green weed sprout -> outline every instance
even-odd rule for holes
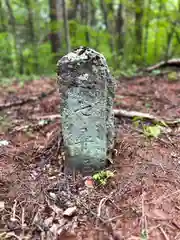
[[[107,184],[107,180],[115,175],[114,174],[112,171],[109,170],[105,170],[107,171],[101,171],[93,175],[93,180],[97,181],[98,183],[102,185],[106,185]]]

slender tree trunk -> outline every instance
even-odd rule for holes
[[[149,13],[151,10],[151,8],[152,0],[147,0],[146,14],[145,29],[144,44],[144,62],[147,62],[148,52],[148,46],[149,30],[149,25],[150,21],[149,17]]]
[[[144,0],[135,0],[135,30],[136,46],[136,51],[137,55],[141,55],[142,42],[143,36],[143,25],[142,27],[143,14]]]
[[[172,42],[174,34],[174,29],[173,28],[169,31],[167,31],[167,45],[165,53],[165,61],[166,61],[171,57],[171,53],[172,51],[171,50]]]
[[[96,3],[92,0],[91,0],[89,4],[90,4],[90,12],[91,10],[90,17],[91,15],[90,22],[91,27],[92,26],[96,26],[97,22],[96,15]]]
[[[168,32],[167,30],[167,45],[165,53],[165,60],[167,61],[173,54],[174,51],[176,54],[176,48],[173,52],[172,46],[173,47],[172,43],[174,35],[175,35],[176,39],[178,42],[179,45],[180,43],[180,37],[178,29],[178,24],[180,20],[180,15],[177,13],[180,13],[180,0],[178,2],[178,7],[177,11],[176,18],[175,20],[170,17],[172,17],[169,13],[167,8],[165,4],[162,5],[163,9],[164,13],[165,11],[165,15],[167,18],[166,22],[167,20],[170,24],[171,22],[171,30],[170,28]]]
[[[116,23],[116,31],[117,35],[116,46],[117,51],[119,54],[123,54],[124,42],[124,25],[123,10],[123,4],[121,3],[119,3],[117,12]]]
[[[5,19],[4,10],[2,6],[2,0],[0,0],[0,30],[1,32],[5,32],[7,29],[6,30]]]
[[[22,52],[22,48],[18,45],[17,37],[16,22],[13,12],[11,5],[9,0],[6,0],[5,2],[9,13],[10,21],[12,32],[12,34],[14,38],[14,46],[16,55],[17,63],[19,69],[18,70],[19,73],[22,74],[24,73],[24,61]]]
[[[28,28],[29,32],[30,40],[32,46],[34,58],[34,69],[37,74],[38,70],[38,52],[37,48],[35,32],[33,18],[33,13],[31,4],[31,0],[24,0],[26,5],[26,7],[28,11],[28,20],[29,30]]]
[[[80,0],[71,0],[69,5],[71,6],[68,8],[68,19],[70,20],[78,18],[77,17],[78,9],[80,2]]]
[[[67,52],[70,52],[71,50],[70,35],[69,30],[68,17],[66,5],[66,0],[64,0],[62,1],[63,7],[63,11],[64,27],[65,37],[67,49]]]
[[[108,7],[109,5],[109,7],[113,5],[112,4],[108,4],[108,6],[107,5],[105,1],[104,0],[100,0],[100,4],[104,19],[104,23],[108,32],[109,32],[110,36],[109,44],[112,52],[113,54],[115,49],[114,44],[114,42],[112,38],[112,28],[114,27],[110,26],[108,19],[108,9],[109,11]]]
[[[80,19],[81,23],[85,23],[86,15],[86,11],[84,11],[85,9],[85,1],[84,0],[80,0],[80,6],[79,4],[80,12]]]
[[[13,49],[12,45],[9,40],[8,35],[7,19],[5,10],[1,0],[0,1],[0,33],[4,33],[5,38],[6,42],[5,51],[6,51],[4,55],[3,53],[1,56],[0,67],[1,71],[0,75],[2,76],[3,75],[9,77],[9,74],[10,76],[12,71],[14,73],[16,71],[15,67],[16,67],[13,60]],[[8,70],[11,69],[11,71]]]
[[[56,63],[60,55],[61,40],[59,34],[58,30],[56,26],[57,26],[58,18],[57,5],[57,1],[55,0],[49,0],[49,4],[50,18],[50,29],[51,27],[50,37],[51,49],[54,56],[54,60]]]
[[[157,23],[155,31],[156,32],[155,37],[154,51],[154,55],[155,59],[157,58],[158,54],[158,32],[160,25],[160,21],[161,13],[163,6],[163,2],[164,1],[160,0],[159,4],[158,15],[157,19]]]
[[[90,43],[90,36],[89,27],[91,23],[91,1],[84,1],[86,2],[82,2],[81,7],[81,12],[82,12],[81,16],[83,25],[86,26],[85,33],[86,45],[89,45]]]

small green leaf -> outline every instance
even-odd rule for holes
[[[146,230],[142,230],[141,233],[141,240],[148,240],[148,234]]]
[[[161,126],[157,125],[153,126],[145,126],[144,129],[144,134],[149,137],[152,137],[157,138],[161,133]]]
[[[146,103],[145,106],[146,108],[150,108],[151,106],[151,104],[150,103]]]
[[[165,126],[163,127],[168,127],[168,126],[164,120],[162,120],[161,122],[160,120],[160,125]]]
[[[107,182],[108,178],[113,177],[114,175],[114,173],[112,171],[108,170],[106,171],[101,171],[93,175],[93,179],[102,185],[105,185]]]
[[[171,72],[169,73],[168,74],[168,80],[171,81],[177,81],[178,79],[177,72]]]
[[[153,70],[152,73],[154,75],[159,75],[161,72],[161,70]]]

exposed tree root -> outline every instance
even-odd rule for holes
[[[157,69],[164,67],[170,67],[168,66],[175,67],[180,67],[180,59],[169,59],[171,60],[163,61],[162,61],[156,64],[145,69],[145,71],[150,72]]]
[[[150,120],[150,121],[158,123],[162,123],[173,126],[174,125],[180,124],[180,117],[179,119],[175,119],[173,120],[159,117],[146,113],[139,112],[135,111],[129,111],[121,109],[114,109],[113,112],[115,117],[119,118],[124,117],[131,118],[138,117],[144,119]],[[51,120],[51,121],[55,119],[59,119],[61,117],[60,114],[52,114],[54,115],[37,116],[33,116],[32,119],[40,120],[44,119],[45,120]]]
[[[121,117],[127,117],[132,118],[137,117],[153,121],[154,122],[164,123],[168,125],[173,125],[180,124],[180,118],[178,119],[176,119],[172,120],[159,117],[146,113],[139,112],[135,111],[129,111],[121,109],[114,109],[114,116],[118,118]]]

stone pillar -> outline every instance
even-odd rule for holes
[[[61,122],[63,139],[66,157],[65,164],[65,168],[79,170],[83,173],[91,173],[97,170],[103,169],[106,165],[107,155],[108,151],[113,148],[114,134],[113,104],[114,92],[114,80],[111,75],[104,56],[92,49],[85,47],[81,47],[67,54],[58,61],[57,66],[58,82],[61,95]]]

